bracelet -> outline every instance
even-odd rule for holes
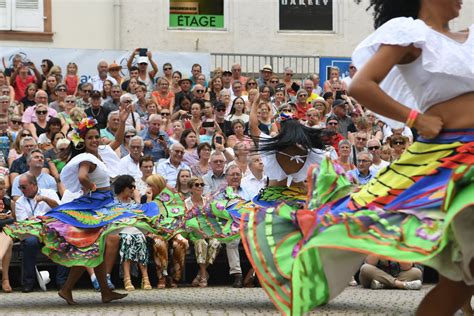
[[[405,123],[407,127],[412,128],[414,126],[416,119],[419,114],[419,112],[413,109],[410,112],[408,117],[406,123]]]

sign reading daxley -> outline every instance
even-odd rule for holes
[[[224,0],[170,0],[170,7],[169,26],[173,28],[181,28],[194,29],[205,28],[220,29],[224,28]]]
[[[333,22],[333,14],[334,0],[279,0],[279,20],[280,30],[293,30],[316,31],[334,31]]]

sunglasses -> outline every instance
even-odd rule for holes
[[[167,70],[172,70],[172,68],[170,67],[166,67],[164,68],[165,72]]]
[[[136,136],[134,135],[125,135],[124,138],[130,138]]]
[[[60,88],[55,91],[63,92],[66,92],[66,89],[64,88]]]
[[[66,103],[75,103],[75,100],[65,100]]]
[[[36,114],[41,115],[45,115],[49,112],[46,110],[42,111],[40,110],[35,112],[37,113]]]
[[[217,112],[225,112],[226,109],[224,108],[219,108],[221,109],[216,109]]]
[[[170,114],[171,113],[163,112],[161,113],[160,114],[160,115],[165,116],[169,116]]]
[[[256,83],[254,82],[250,82],[248,83],[249,87],[251,85],[256,85]]]
[[[336,122],[330,122],[328,123],[327,124],[327,125],[334,126],[338,125],[338,123]]]
[[[26,185],[20,185],[17,187],[21,190],[23,190],[27,189],[27,186]]]
[[[205,91],[200,89],[195,91],[198,93],[202,93]]]
[[[33,134],[25,133],[27,134],[23,134],[19,137],[31,137],[32,135]]]
[[[203,183],[194,183],[194,187],[198,188],[199,187],[203,187],[206,185]]]
[[[308,95],[306,94],[302,94],[298,95],[298,97],[308,97]]]
[[[356,69],[356,67],[355,66],[351,66],[348,68],[352,69]]]
[[[23,123],[20,121],[14,120],[10,121],[14,124],[20,125]]]
[[[279,83],[279,81],[277,80],[272,80],[269,82],[274,83]]]
[[[357,140],[360,141],[367,141],[367,138],[356,137]]]
[[[368,150],[376,150],[380,149],[380,146],[370,146],[369,145]]]
[[[396,145],[403,145],[406,143],[403,141],[394,141],[393,144]]]
[[[139,65],[147,65],[147,63],[139,63]]]
[[[46,64],[42,64],[41,67],[43,68],[48,66]]]
[[[284,75],[289,76],[291,76],[292,78],[293,74],[291,73],[287,73]]]
[[[83,93],[90,93],[93,91],[91,90],[83,90]]]

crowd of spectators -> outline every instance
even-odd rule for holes
[[[114,139],[120,122],[118,108],[122,105],[133,104],[133,111],[127,120],[124,141],[115,151],[121,162],[120,169],[128,178],[121,178],[115,189],[117,199],[129,203],[139,203],[146,200],[150,175],[161,174],[169,185],[179,192],[188,208],[203,207],[210,197],[229,185],[243,200],[251,200],[267,183],[261,158],[252,151],[253,142],[248,133],[249,112],[252,107],[257,107],[260,130],[270,135],[277,135],[279,126],[276,116],[281,112],[293,113],[294,118],[307,126],[324,130],[323,136],[327,149],[337,154],[337,160],[355,184],[365,184],[383,168],[398,158],[414,139],[410,128],[392,129],[349,95],[351,81],[357,70],[351,63],[348,76],[342,79],[338,68],[332,68],[328,81],[320,82],[319,74],[297,74],[289,66],[280,74],[274,73],[271,65],[263,65],[258,78],[243,76],[241,64],[232,65],[230,70],[214,69],[210,78],[203,74],[200,64],[191,65],[190,74],[184,74],[165,63],[161,72],[149,52],[141,56],[138,49],[130,55],[127,65],[129,76],[121,77],[121,66],[102,60],[97,63],[97,72],[88,82],[80,83],[78,66],[73,62],[69,63],[65,72],[51,60],[45,58],[38,66],[15,55],[12,66],[0,72],[0,199],[0,221],[2,225],[44,214],[59,203],[66,190],[60,180],[61,170],[69,159],[62,154],[70,144],[70,133],[85,116],[95,118],[101,128],[101,144],[110,144]],[[191,285],[207,287],[209,276],[206,268],[213,263],[222,245],[215,239],[193,241],[199,272]],[[159,288],[176,285],[181,276],[173,277],[180,268],[178,260],[170,259],[170,265],[156,254],[142,254],[137,266],[147,281],[146,261],[154,261],[159,275]],[[40,247],[38,241],[26,239],[23,269],[23,291],[31,291],[34,284],[34,259]],[[226,245],[230,272],[234,277],[234,287],[243,287],[243,282],[237,240]],[[130,281],[130,258],[126,256],[122,258],[127,291],[135,288]],[[181,236],[176,236],[168,246],[188,249],[189,243]],[[8,267],[3,267],[2,289],[9,291]],[[382,288],[379,281],[374,282],[365,274],[364,287]],[[386,277],[385,286],[404,288],[402,282]],[[139,230],[122,235],[122,246],[127,244]],[[377,269],[377,260],[373,259],[365,263]],[[150,289],[150,283],[143,281],[142,288]],[[126,253],[121,247],[120,254]]]

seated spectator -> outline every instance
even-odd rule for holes
[[[35,95],[38,90],[38,86],[34,83],[31,83],[27,85],[25,92],[25,96],[20,100],[18,105],[20,106],[20,113],[23,113],[28,107],[33,106],[36,104],[35,99]]]
[[[130,126],[126,126],[124,135],[124,139],[123,143],[119,146],[117,154],[120,158],[124,158],[125,156],[129,155],[131,151],[130,148],[130,139],[138,135],[134,128]]]
[[[129,154],[121,158],[120,165],[119,169],[123,175],[130,175],[135,178],[142,178],[142,173],[140,169],[140,160],[143,154],[144,144],[143,139],[139,136],[133,136],[128,138],[126,137],[132,135],[129,133],[125,132],[125,142],[129,141]]]
[[[169,186],[174,187],[176,186],[176,181],[178,173],[182,169],[186,169],[190,170],[189,166],[183,162],[183,158],[185,150],[183,145],[177,143],[170,146],[170,157],[167,159],[160,162],[156,168],[154,173],[160,175],[165,178],[166,181]]]
[[[351,158],[351,150],[352,146],[348,140],[342,139],[339,143],[338,148],[339,158],[336,162],[343,167],[343,169],[347,172],[348,172],[357,168],[356,167],[353,163],[352,159]]]
[[[142,176],[140,177],[135,177],[136,188],[141,198],[141,203],[146,203],[146,193],[148,189],[148,185],[146,183],[146,179],[153,174],[154,166],[154,162],[152,157],[148,155],[147,155],[140,157],[140,161],[139,165]]]
[[[115,135],[118,130],[120,123],[119,115],[119,111],[114,111],[109,113],[108,113],[106,126],[100,130],[100,134],[101,138],[103,144],[108,144],[114,140],[115,139]]]
[[[231,127],[233,134],[228,137],[228,141],[227,142],[229,147],[233,147],[237,144],[239,143],[243,143],[247,145],[247,146],[251,146],[253,144],[253,140],[245,133],[246,131],[246,125],[243,120],[237,119],[236,119],[231,122]]]
[[[213,264],[221,246],[220,242],[214,238],[209,238],[205,239],[197,239],[193,240],[196,259],[199,266],[199,270],[198,273],[192,282],[192,286],[207,287],[209,278],[209,275],[207,271],[207,267]],[[202,178],[194,176],[187,182],[191,191],[191,195],[185,200],[186,209],[190,211],[194,208],[203,208],[209,200],[203,195],[205,184]]]
[[[176,188],[175,186],[176,191],[180,194],[183,200],[188,199],[191,195],[191,187],[189,187],[189,181],[191,177],[191,170],[185,169],[181,169],[178,173],[176,181]]]
[[[163,109],[164,108],[169,109],[172,114],[173,110],[175,101],[175,97],[174,93],[170,90],[170,84],[168,80],[164,78],[161,78],[157,81],[155,90],[151,93],[152,98],[158,106],[159,106]]]
[[[102,105],[106,102],[112,99],[112,96],[111,89],[114,83],[111,80],[107,79],[104,82],[102,90],[100,91],[101,93],[102,101]]]
[[[11,201],[9,197],[6,193],[5,179],[8,179],[0,175],[0,232],[2,231],[4,226],[10,224],[14,222],[14,217],[13,217]],[[9,282],[9,268],[11,257],[11,252],[8,252],[1,263],[2,281],[2,288],[3,292],[8,293],[13,292]]]
[[[214,76],[210,81],[209,86],[205,95],[205,99],[211,101],[211,103],[215,103],[217,101],[221,91],[223,88],[222,77],[220,76]]]
[[[90,96],[91,103],[89,108],[85,110],[86,115],[93,118],[97,120],[99,129],[101,129],[101,130],[106,128],[109,121],[108,117],[110,112],[101,105],[102,103],[101,95],[100,91],[96,90],[92,91],[92,92]]]
[[[60,83],[56,85],[54,89],[55,101],[50,103],[49,106],[55,110],[59,113],[63,111],[65,106],[64,102],[65,98],[67,95],[67,86],[64,84]]]
[[[224,171],[226,160],[222,152],[218,151],[214,151],[216,152],[211,153],[210,162],[209,164],[211,168],[208,173],[203,176],[203,180],[205,184],[204,191],[205,194],[211,194],[216,192],[226,185],[226,181]]]
[[[347,115],[347,111],[346,104],[347,106],[347,101],[339,99],[334,101],[332,105],[332,112],[333,114],[336,118],[338,122],[338,132],[347,138],[349,132],[354,132],[356,131],[354,127],[353,126],[353,122],[351,118]]]
[[[234,153],[234,160],[230,162],[228,162],[227,167],[228,168],[233,165],[237,165],[240,169],[242,173],[243,176],[249,175],[250,171],[248,167],[248,159],[250,147],[251,146],[244,142],[239,142],[234,145],[233,149]]]
[[[268,177],[264,175],[264,167],[263,162],[260,156],[256,154],[251,154],[248,159],[248,170],[247,175],[243,177],[241,185],[246,188],[249,192],[252,199],[259,193],[261,189],[267,186],[268,181]]]
[[[327,118],[326,122],[326,126],[328,130],[329,131],[333,134],[329,137],[328,144],[332,146],[338,153],[339,147],[339,145],[340,141],[345,139],[343,135],[338,132],[339,128],[339,123],[338,119],[334,115],[331,115]]]
[[[65,97],[64,104],[64,111],[59,113],[58,113],[57,117],[61,120],[62,129],[63,133],[67,134],[67,133],[70,129],[73,123],[70,115],[72,111],[75,107],[76,97],[72,95],[69,95]]]
[[[159,160],[168,156],[169,152],[168,146],[172,145],[167,134],[161,130],[162,121],[162,117],[157,114],[152,114],[149,118],[148,128],[142,131],[140,135],[144,140],[145,147],[144,152],[145,155],[151,155],[155,161],[159,161]]]
[[[198,143],[198,139],[196,133],[191,129],[185,129],[182,134],[180,140],[180,144],[183,145],[184,149],[183,163],[190,167],[198,163],[199,159],[197,152]]]
[[[312,106],[319,111],[321,118],[321,120],[325,120],[327,117],[331,109],[328,103],[321,97],[314,99],[312,105]]]
[[[30,131],[26,129],[20,129],[17,134],[17,136],[10,149],[8,154],[7,165],[8,163],[8,168],[11,168],[13,161],[21,157],[22,153],[20,146],[20,141],[25,137],[31,137],[32,135]]]
[[[374,173],[370,171],[370,167],[372,163],[372,155],[366,151],[362,151],[357,154],[357,169],[351,170],[347,173],[352,179],[356,184],[363,185],[369,182],[375,175]]]
[[[78,97],[76,101],[76,106],[84,110],[88,109],[90,106],[90,96],[93,90],[93,86],[91,83],[87,82],[85,83],[79,84],[78,89]]]
[[[36,121],[31,124],[29,128],[34,138],[37,140],[40,135],[46,132],[46,128],[48,121],[49,117],[48,116],[48,109],[47,105],[43,104],[39,104],[35,106],[35,110],[36,116],[37,117]]]
[[[190,111],[191,117],[189,120],[185,120],[185,129],[192,129],[195,133],[197,135],[204,134],[204,130],[202,130],[202,124],[201,113],[204,107],[204,103],[203,101],[194,99],[192,102]]]
[[[128,291],[136,290],[131,281],[131,263],[137,263],[142,277],[141,289],[150,290],[152,289],[148,276],[147,265],[149,261],[149,254],[147,246],[147,242],[145,236],[141,231],[134,227],[125,227],[120,232],[120,256],[123,269],[123,276],[124,288]],[[134,178],[129,175],[121,175],[114,181],[114,192],[118,201],[133,208],[133,204],[140,202],[134,200],[135,195],[134,192],[136,188]]]
[[[16,114],[13,114],[8,121],[8,126],[7,131],[11,136],[13,141],[15,140],[19,131],[21,131],[22,127],[21,116]]]
[[[359,276],[361,284],[365,288],[370,288],[375,290],[380,289],[395,289],[416,290],[420,290],[422,286],[423,268],[421,265],[405,262],[398,262],[386,260],[383,259],[374,255],[369,255],[360,269],[360,274]]]
[[[408,137],[395,135],[393,135],[387,139],[387,141],[390,146],[392,150],[391,155],[391,161],[393,161],[397,160],[406,149],[408,147],[408,143],[409,141]]]
[[[372,164],[370,167],[371,172],[376,175],[382,169],[390,164],[390,162],[381,159],[380,154],[381,156],[381,146],[382,148],[380,141],[377,139],[370,139],[367,143],[368,152],[372,154]]]
[[[39,135],[38,140],[37,142],[40,149],[44,151],[54,148],[54,145],[52,144],[53,136],[58,133],[61,132],[62,128],[62,124],[60,119],[56,117],[52,117],[54,118],[50,118],[46,125],[45,132]]]
[[[58,192],[57,184],[54,178],[48,174],[42,171],[45,165],[45,161],[43,153],[38,149],[34,149],[29,152],[26,160],[28,168],[28,170],[22,174],[32,175],[36,178],[37,186],[41,189],[49,189],[55,192]],[[19,199],[23,194],[19,186],[20,177],[15,177],[12,183],[12,197],[15,201]]]
[[[20,144],[21,156],[12,162],[12,165],[10,169],[10,183],[13,183],[14,179],[20,174],[27,172],[28,170],[27,156],[33,149],[37,149],[37,144],[35,140],[30,136],[25,136],[20,140]],[[49,173],[49,170],[47,164],[44,167],[43,172]]]
[[[110,112],[113,111],[119,110],[120,100],[121,94],[122,96],[122,91],[119,83],[115,85],[112,85],[111,90],[111,94],[110,99],[104,101],[102,105],[102,107]]]
[[[193,175],[201,177],[205,175],[209,170],[209,163],[211,151],[212,149],[210,144],[206,142],[203,142],[198,145],[197,149],[197,153],[199,157],[199,162],[191,166],[191,170]]]
[[[306,126],[314,128],[324,128],[325,126],[326,125],[322,122],[321,121],[321,115],[319,111],[315,108],[309,108],[306,114],[307,119],[305,123]]]
[[[62,170],[68,161],[69,157],[63,153],[66,153],[70,143],[70,141],[64,137],[60,131],[54,137],[54,141],[53,143],[55,147],[45,153],[45,158],[48,164],[51,174],[55,179],[58,184],[58,191],[61,196],[65,193],[65,187],[61,181],[59,176]]]
[[[234,156],[233,149],[229,147],[228,148],[227,139],[221,131],[217,130],[216,131],[211,140],[211,146],[213,150],[213,151],[217,151],[223,153],[226,159],[226,162],[230,162],[234,160]]]

